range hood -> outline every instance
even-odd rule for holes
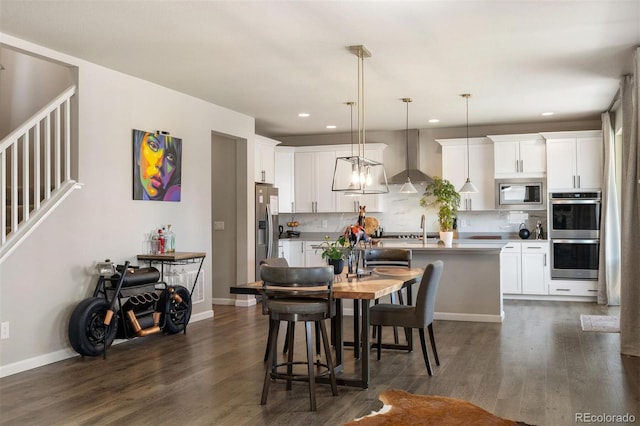
[[[420,157],[419,146],[419,132],[416,130],[408,132],[410,135],[408,139],[408,152],[404,153],[406,154],[405,163],[408,167],[393,176],[389,180],[389,184],[404,184],[407,179],[407,172],[412,183],[416,184],[421,183],[428,184],[433,182],[433,179],[419,169],[419,161]]]

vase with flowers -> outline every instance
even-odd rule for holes
[[[338,274],[342,273],[344,266],[344,261],[348,254],[349,246],[346,240],[345,236],[338,237],[336,241],[331,242],[329,236],[325,236],[323,241],[319,247],[322,251],[321,258],[326,259],[328,264],[334,266],[334,274],[338,275]]]

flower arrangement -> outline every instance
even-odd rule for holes
[[[334,242],[329,241],[329,236],[325,236],[323,241],[319,247],[322,251],[321,257],[327,261],[340,260],[345,259],[347,255],[349,247],[345,237],[341,236]]]

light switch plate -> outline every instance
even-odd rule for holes
[[[224,221],[214,221],[213,225],[214,231],[219,230],[223,230],[225,229],[225,225]]]
[[[10,328],[9,327],[10,323],[8,322],[2,322],[0,325],[0,339],[8,339],[10,335],[9,332]]]

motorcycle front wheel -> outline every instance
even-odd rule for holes
[[[160,299],[161,306],[166,306],[166,311],[163,315],[163,320],[164,326],[163,330],[170,334],[178,333],[184,330],[190,319],[192,308],[191,298],[189,290],[182,286],[174,286],[174,291],[180,298],[182,302],[177,302],[166,290],[163,294],[161,301]],[[168,302],[165,300],[168,296]]]
[[[107,311],[109,307],[109,303],[106,299],[97,297],[91,297],[80,302],[74,310],[71,316],[69,324],[69,337],[71,345],[75,351],[84,356],[97,356],[104,352],[105,346],[110,347],[116,335],[117,329],[117,316],[114,315],[109,326],[106,326],[103,322]]]

